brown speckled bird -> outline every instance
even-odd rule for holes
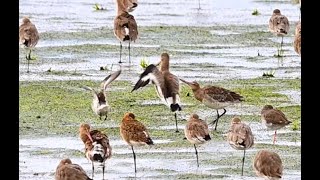
[[[226,107],[232,104],[239,103],[244,100],[242,96],[235,92],[226,89],[221,87],[209,85],[201,88],[199,84],[195,81],[191,82],[186,81],[180,78],[180,80],[188,85],[192,90],[195,98],[206,106],[210,108],[215,109],[217,113],[217,117],[211,124],[215,125],[214,131],[215,130],[216,130],[219,118],[221,118],[226,112],[225,106]],[[223,109],[224,111],[223,113],[219,115],[218,109]]]
[[[28,62],[27,72],[29,72],[29,61],[34,59],[32,58],[31,57],[31,52],[38,42],[39,38],[39,34],[37,29],[35,25],[31,22],[29,18],[25,17],[24,19],[23,17],[22,23],[19,27],[19,44],[26,48],[29,51],[27,55],[26,56],[27,64]]]
[[[207,123],[201,119],[198,118],[200,117],[196,114],[191,114],[191,115],[186,125],[184,130],[185,136],[188,141],[194,145],[196,157],[197,159],[197,167],[199,167],[198,156],[197,147],[196,149],[196,144],[202,144],[212,139],[210,137]]]
[[[282,39],[281,40],[280,48],[278,51],[278,56],[281,56],[282,52],[283,36],[287,34],[289,31],[289,21],[287,17],[281,14],[281,13],[279,9],[275,9],[274,8],[273,13],[269,20],[269,30],[277,36],[281,36]]]
[[[262,108],[261,113],[261,118],[262,124],[266,126],[268,130],[275,130],[273,141],[273,145],[276,141],[276,131],[281,128],[282,128],[291,123],[291,121],[289,121],[283,112],[277,109],[274,109],[272,105],[266,105]]]
[[[254,137],[250,127],[244,123],[242,123],[239,117],[234,117],[231,122],[231,126],[230,127],[227,135],[227,139],[231,147],[237,150],[244,150],[244,152],[242,162],[242,168],[241,175],[243,175],[243,170],[245,158],[245,150],[248,149],[253,146],[254,142]]]
[[[91,130],[91,129],[90,125],[86,123],[82,123],[80,126],[79,131],[79,135],[85,146],[85,152],[86,158],[92,162],[92,179],[94,175],[94,168],[95,164],[98,164],[98,166],[102,166],[103,172],[103,177],[104,179],[105,162],[106,160],[111,158],[112,153],[112,149],[109,142],[107,135],[98,130]]]
[[[129,54],[129,62],[131,62],[130,59],[130,43],[135,41],[138,37],[138,31],[137,24],[133,15],[132,15],[128,13],[132,11],[138,6],[137,2],[130,1],[126,0],[118,0],[116,1],[117,9],[117,14],[115,18],[114,19],[114,34],[119,41],[120,43],[120,59],[119,63],[122,63],[121,59],[122,49],[122,42],[123,42],[127,41],[129,44],[128,48]]]
[[[258,151],[254,158],[253,163],[253,168],[255,171],[257,176],[262,177],[269,180],[278,180],[282,178],[283,171],[283,167],[281,158],[280,157],[277,153],[267,150],[261,150],[259,151]]]
[[[160,62],[156,65],[160,65],[160,66],[159,70],[154,64],[150,64],[140,76],[133,89],[131,92],[132,92],[138,89],[147,85],[150,81],[153,83],[156,90],[158,96],[164,104],[170,108],[171,112],[174,112],[174,114],[176,125],[176,132],[180,132],[178,130],[177,115],[176,111],[181,111],[182,109],[180,105],[180,90],[179,79],[176,75],[172,74],[169,70],[169,62],[170,58],[168,53],[162,53]]]
[[[92,180],[92,179],[88,177],[88,176],[84,170],[81,166],[77,164],[73,164],[69,158],[65,158],[67,159],[62,159],[56,169],[55,176],[55,180]]]
[[[130,112],[126,112],[128,113],[125,113],[122,121],[120,125],[120,134],[123,140],[130,146],[132,150],[134,161],[135,174],[137,172],[136,167],[136,156],[134,151],[133,146],[152,145],[153,145],[153,142],[146,128],[142,123],[135,119],[135,115]]]
[[[299,54],[300,57],[301,55],[301,22],[299,21],[296,26],[295,30],[294,43],[293,42],[295,52]]]

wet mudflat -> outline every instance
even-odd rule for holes
[[[68,157],[74,162],[81,165],[91,176],[91,163],[84,158],[83,145],[78,136],[78,127],[81,122],[86,122],[108,134],[113,151],[113,156],[106,164],[106,179],[135,179],[132,153],[130,148],[121,140],[119,133],[119,125],[124,113],[131,110],[149,128],[150,134],[155,142],[154,146],[137,148],[137,179],[257,179],[252,168],[252,158],[259,149],[268,149],[276,151],[281,156],[284,166],[283,179],[301,179],[301,133],[300,128],[301,116],[300,112],[301,106],[300,97],[301,65],[300,57],[294,52],[293,43],[294,26],[299,18],[299,7],[290,1],[217,1],[201,0],[202,9],[198,10],[198,1],[189,0],[183,1],[152,2],[141,0],[138,8],[133,13],[139,26],[139,39],[132,44],[131,63],[128,62],[127,44],[124,43],[122,73],[117,80],[113,82],[108,93],[110,97],[109,102],[113,109],[107,121],[101,121],[90,109],[91,93],[81,89],[82,84],[98,88],[100,80],[112,71],[119,70],[119,43],[113,35],[114,2],[97,1],[105,7],[107,11],[95,11],[92,7],[94,3],[81,0],[47,2],[39,0],[27,0],[20,3],[19,11],[20,19],[27,14],[37,26],[41,38],[34,52],[38,59],[31,62],[30,73],[26,73],[25,50],[20,48],[19,68],[20,86],[19,101],[19,179],[53,179],[56,166],[62,158]],[[203,119],[210,123],[215,117],[216,113],[195,100],[193,96],[187,96],[192,91],[182,83],[181,96],[183,110],[178,115],[180,133],[175,133],[174,116],[159,100],[152,85],[133,93],[129,93],[142,70],[139,64],[141,59],[145,59],[152,63],[158,63],[161,52],[168,52],[171,56],[171,71],[178,76],[187,80],[198,80],[201,85],[212,84],[236,91],[243,95],[246,100],[243,104],[228,107],[226,115],[219,120],[218,131],[211,130],[212,140],[198,148],[200,168],[197,168],[193,145],[183,139],[183,129],[186,121],[191,113],[196,113]],[[255,145],[246,152],[244,175],[241,178],[241,163],[243,152],[232,149],[226,141],[226,135],[232,116],[240,116],[242,120],[250,125],[255,136]],[[272,144],[273,131],[268,131],[261,125],[259,113],[263,105],[269,103],[281,109],[293,123],[277,132],[278,139],[276,146]],[[274,57],[281,39],[268,32],[267,22],[274,8],[280,9],[288,18],[291,26],[290,31],[284,39],[284,57]],[[96,168],[95,179],[102,179],[102,168]],[[262,77],[263,73],[274,74],[273,78]],[[251,15],[255,8],[261,13],[257,16]],[[107,68],[101,72],[100,67]]]

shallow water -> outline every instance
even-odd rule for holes
[[[301,66],[300,57],[295,53],[291,44],[293,40],[293,34],[284,37],[285,58],[275,58],[276,46],[254,46],[247,47],[240,42],[210,44],[203,42],[192,44],[181,44],[166,49],[172,53],[171,58],[171,71],[178,76],[187,80],[216,81],[236,79],[247,79],[259,77],[265,72],[275,70],[275,78],[301,78]],[[266,25],[263,31],[268,32],[267,24],[273,9],[278,8],[287,16],[290,22],[296,22],[299,18],[299,8],[290,1],[212,0],[201,0],[201,9],[198,11],[198,0],[155,1],[139,0],[139,7],[132,13],[141,26],[215,26],[219,29],[210,31],[213,36],[223,36],[236,35],[242,33],[234,30],[224,30],[230,25],[250,25],[257,26]],[[200,168],[196,168],[194,150],[192,145],[186,148],[166,147],[165,145],[174,142],[170,139],[155,139],[155,147],[140,147],[136,149],[137,157],[138,179],[176,179],[185,175],[196,178],[193,174],[214,176],[206,179],[257,179],[251,167],[250,159],[258,149],[254,148],[248,150],[245,175],[241,178],[239,169],[243,152],[234,150],[225,142],[213,140],[198,147],[199,153]],[[19,20],[24,16],[29,16],[36,25],[40,33],[51,32],[73,32],[107,27],[112,28],[115,13],[113,0],[95,0],[108,10],[104,11],[94,11],[92,7],[95,2],[83,0],[72,0],[68,1],[56,0],[50,2],[43,0],[25,0],[19,2]],[[118,50],[110,52],[91,52],[80,54],[67,52],[46,54],[30,65],[31,73],[26,73],[26,64],[22,54],[20,58],[19,75],[19,81],[52,80],[101,80],[109,71],[99,71],[100,66],[107,67],[113,71],[120,69],[118,65]],[[31,138],[19,137],[19,179],[53,179],[55,169],[61,159],[69,156],[73,162],[81,165],[91,177],[91,163],[86,160],[82,154],[83,145],[78,137],[59,137]],[[111,139],[114,155],[107,163],[105,175],[107,179],[127,179],[134,178],[133,162],[131,149],[120,139]],[[39,41],[35,54],[46,48],[65,47],[72,47],[76,45],[109,45],[118,47],[119,43],[116,39],[106,39],[98,37],[94,39],[47,39]],[[141,58],[147,58],[139,53],[131,57],[132,64],[123,64],[120,80],[127,80],[135,82],[142,71],[137,65]],[[277,131],[278,137],[277,144],[283,146],[301,147],[301,131],[291,131],[286,128]],[[251,122],[250,126],[255,136],[255,144],[271,147],[274,131],[267,131],[257,122]],[[249,106],[233,106],[228,109],[228,115],[255,115],[261,109]],[[301,179],[300,167],[293,169],[285,169],[283,179],[288,180]],[[144,43],[143,35],[136,43],[132,44],[132,48],[148,48],[152,49],[161,48],[163,44]],[[301,93],[297,91],[279,91],[291,97],[293,104],[301,105]],[[200,109],[198,114],[209,122],[214,116],[206,110]],[[209,163],[228,159],[232,157],[238,159],[229,164],[211,164]],[[147,57],[150,63],[158,62],[160,52]],[[165,126],[149,127],[150,130],[157,129],[175,129],[174,124]],[[95,179],[102,179],[102,168],[96,168]],[[298,138],[298,142],[284,136],[293,132]],[[66,72],[58,75],[47,73],[49,69]],[[157,104],[163,104],[159,101],[144,101],[144,105]],[[250,15],[256,7],[260,13],[259,17]],[[281,38],[271,37],[271,42],[280,43]],[[247,31],[261,31],[261,27]],[[293,154],[296,159],[300,159],[300,154]],[[114,123],[106,127],[114,127],[119,124]],[[225,171],[231,168],[238,171]],[[182,131],[184,126],[178,125]],[[181,119],[187,118],[177,115]],[[69,75],[74,72],[78,74]]]

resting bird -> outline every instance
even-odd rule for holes
[[[94,180],[90,178],[89,178],[85,171],[84,170],[81,166],[77,164],[73,164],[69,158],[65,158],[67,159],[62,159],[56,169],[55,176],[55,180]]]
[[[31,52],[38,42],[39,38],[39,34],[37,29],[35,25],[31,22],[29,18],[25,17],[22,21],[23,22],[19,27],[19,44],[26,48],[29,51],[27,55],[26,56],[27,64],[28,62],[27,72],[29,72],[29,61],[34,59],[32,58],[31,57]]]

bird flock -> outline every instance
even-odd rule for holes
[[[160,62],[155,64],[148,65],[140,75],[131,92],[134,93],[140,89],[145,87],[149,84],[153,85],[161,101],[174,115],[175,120],[176,132],[179,132],[177,117],[177,113],[183,110],[180,97],[181,82],[191,88],[195,99],[209,108],[216,110],[217,117],[209,124],[214,125],[213,131],[217,130],[218,120],[227,112],[226,108],[231,105],[245,101],[245,97],[236,92],[220,87],[212,85],[207,85],[201,88],[199,83],[195,81],[189,82],[177,76],[170,72],[170,57],[168,53],[163,52],[160,57]],[[95,167],[101,167],[103,172],[103,180],[105,176],[106,163],[112,156],[112,146],[106,133],[94,129],[87,123],[81,123],[79,129],[79,137],[83,143],[85,157],[92,163],[92,174],[90,178],[84,169],[79,165],[74,163],[68,158],[62,159],[56,168],[55,177],[56,180],[89,180],[94,178]],[[122,58],[122,44],[128,41],[129,61],[130,64],[130,43],[135,41],[138,37],[138,26],[133,15],[129,14],[139,6],[137,0],[116,0],[116,15],[114,19],[114,35],[120,41],[119,56],[119,64],[123,63]],[[134,163],[134,172],[137,173],[136,155],[134,149],[135,146],[154,145],[152,138],[149,133],[148,128],[136,118],[135,114],[131,112],[126,112],[123,116],[120,126],[120,136],[127,145],[131,147]],[[283,166],[280,156],[275,152],[266,149],[258,151],[253,160],[253,168],[258,176],[268,179],[281,179],[283,172]],[[254,145],[254,136],[249,125],[241,121],[240,117],[232,117],[227,136],[227,141],[234,150],[244,150],[241,175],[243,175],[243,170],[245,159],[245,152]],[[110,84],[120,76],[122,69],[111,73],[106,78],[102,80],[98,89],[91,87],[83,86],[84,89],[92,92],[93,97],[91,106],[93,113],[98,115],[100,120],[107,120],[111,107],[108,102],[109,97],[106,92]],[[197,144],[203,144],[212,139],[208,125],[205,120],[202,120],[196,113],[191,113],[185,125],[184,131],[185,139],[193,145],[195,150],[197,167],[199,167],[199,156],[197,148]],[[291,123],[283,112],[269,104],[262,106],[261,113],[261,123],[269,130],[275,130],[273,144],[276,144],[276,131],[281,128],[285,127]],[[39,34],[35,25],[31,22],[29,18],[24,17],[19,28],[19,43],[27,49],[28,73],[29,71],[29,60],[32,60],[31,53],[38,42],[39,38]],[[289,21],[287,17],[281,13],[279,9],[274,9],[269,21],[269,31],[282,38],[278,52],[279,57],[282,53],[283,37],[288,34],[289,28]],[[296,26],[293,46],[298,55],[301,56],[301,22],[298,22]],[[220,115],[218,110],[224,110]],[[198,0],[200,10],[200,0],[199,1]]]

